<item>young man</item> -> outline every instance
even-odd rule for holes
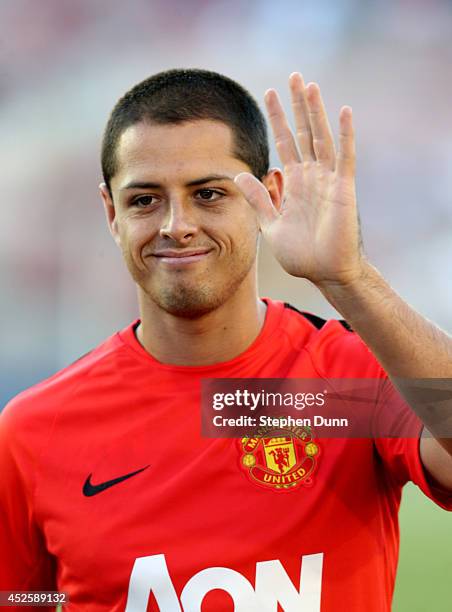
[[[58,589],[69,594],[65,610],[116,611],[295,611],[390,610],[398,552],[398,510],[402,485],[410,479],[441,506],[452,510],[452,443],[444,433],[449,409],[411,399],[405,430],[414,434],[405,438],[308,439],[299,436],[256,439],[208,438],[200,434],[201,379],[224,378],[373,379],[379,381],[452,377],[452,340],[403,302],[366,259],[361,248],[354,182],[354,143],[351,108],[341,108],[339,150],[335,147],[317,84],[305,86],[299,72],[289,78],[297,135],[292,134],[275,90],[268,90],[265,100],[283,170],[269,168],[265,121],[255,102],[243,88],[219,74],[198,70],[174,70],[156,75],[135,86],[116,104],[105,131],[102,154],[104,181],[100,187],[108,224],[138,290],[139,319],[70,366],[11,400],[1,417],[0,590]],[[312,281],[352,327],[301,313],[280,302],[259,299],[256,284],[256,249],[261,232],[286,272]],[[426,424],[432,435],[420,436]]]

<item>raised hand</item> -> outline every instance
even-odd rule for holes
[[[351,107],[341,107],[339,118],[340,131],[339,149],[337,153],[318,85],[312,83],[305,87],[301,73],[293,73],[289,79],[293,111],[296,128],[296,136],[292,133],[277,93],[274,89],[266,91],[265,102],[277,149],[284,171],[284,197],[279,211],[273,204],[269,193],[264,185],[249,173],[241,173],[234,180],[257,213],[261,229],[275,256],[285,270],[291,275],[307,278],[320,287],[330,283],[348,284],[359,277],[364,257],[362,252],[355,189],[355,149]]]

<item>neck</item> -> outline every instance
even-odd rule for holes
[[[255,294],[244,302],[243,296],[238,295],[240,291],[226,302],[213,311],[195,319],[189,319],[178,317],[164,311],[140,292],[139,299],[141,322],[136,331],[136,336],[141,345],[156,359],[165,364],[199,366],[223,362],[234,358],[246,350],[258,336],[265,322],[266,305]]]

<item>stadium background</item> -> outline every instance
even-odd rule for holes
[[[452,332],[452,232],[452,146],[452,4],[444,0],[319,0],[315,3],[291,0],[221,0],[134,0],[130,2],[77,0],[3,0],[0,6],[0,46],[1,212],[0,235],[0,405],[24,388],[63,367],[137,316],[135,291],[107,229],[97,191],[100,175],[98,156],[101,135],[108,114],[115,101],[128,87],[150,74],[171,67],[203,67],[223,72],[245,85],[261,103],[265,88],[278,87],[287,104],[287,76],[293,69],[320,83],[335,131],[340,105],[352,104],[356,123],[358,158],[358,194],[367,253],[394,287],[424,314]],[[409,486],[405,490],[401,516],[402,534],[401,557],[394,607],[395,612],[449,611],[452,598],[451,518]],[[260,264],[260,294],[282,299],[325,317],[336,314],[309,283],[285,276],[264,247]],[[280,164],[273,150],[272,165]]]

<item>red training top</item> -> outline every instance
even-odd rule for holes
[[[138,320],[74,363],[12,399],[0,417],[0,590],[58,590],[68,593],[67,612],[145,612],[300,611],[317,612],[390,611],[399,546],[398,513],[402,486],[410,479],[438,504],[452,511],[452,496],[431,487],[426,479],[419,455],[420,420],[410,412],[412,438],[295,440],[276,438],[248,445],[246,440],[200,436],[200,386],[202,378],[385,378],[385,374],[358,336],[333,319],[319,328],[310,319],[281,302],[269,301],[265,323],[260,335],[244,353],[227,362],[199,367],[165,365],[155,360],[138,342],[134,333]],[[283,453],[292,458],[281,470],[293,474],[290,487],[278,487],[277,468],[269,459]],[[265,472],[276,478],[257,478]]]

